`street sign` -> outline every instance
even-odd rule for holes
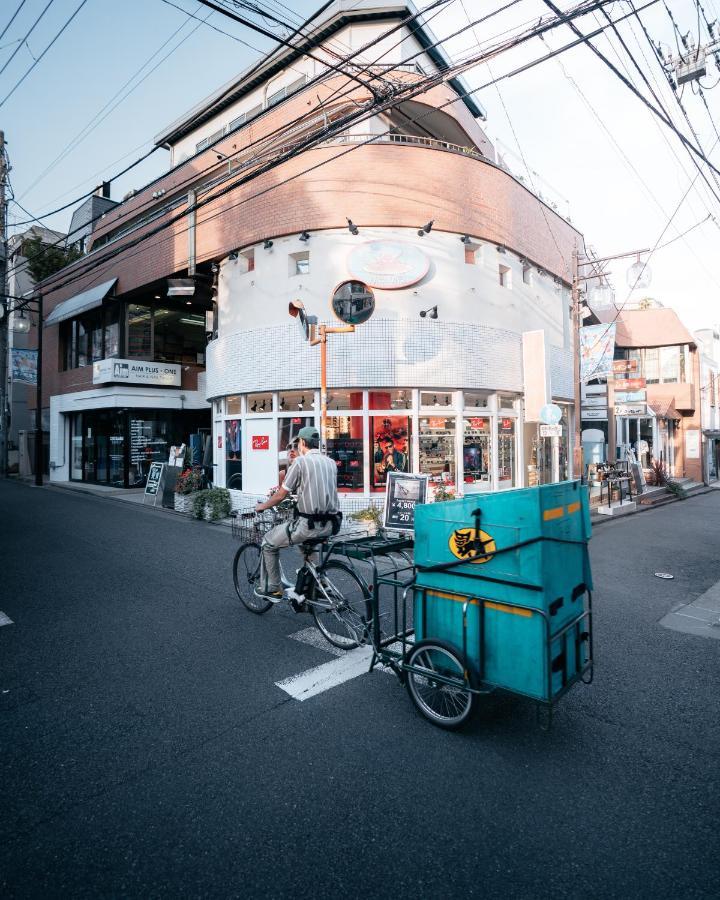
[[[555,404],[545,404],[540,411],[540,422],[549,425],[557,425],[560,421],[562,417],[562,410]]]
[[[383,528],[405,531],[413,531],[416,504],[426,503],[428,476],[389,471],[387,477]]]
[[[540,424],[540,437],[562,437],[562,426],[558,424],[559,425],[552,425]]]
[[[158,493],[162,497],[161,485],[163,480],[163,476],[167,464],[159,462],[151,463],[147,478],[143,499],[144,504],[146,497],[153,497],[153,505],[156,505]]]
[[[621,404],[622,403],[631,403],[646,402],[646,390],[637,390],[635,391],[630,391],[616,392],[614,396],[615,403]]]
[[[646,387],[646,378],[616,378],[613,384],[615,391],[634,391],[642,389]]]
[[[581,420],[607,421],[608,417],[607,407],[601,408],[582,408],[581,413]]]
[[[638,360],[634,359],[627,360],[613,360],[613,370],[614,374],[636,372],[638,369]]]
[[[645,416],[647,413],[646,403],[634,403],[630,404],[619,404],[615,405],[614,410],[616,416]]]

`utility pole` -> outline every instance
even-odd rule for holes
[[[8,473],[8,360],[9,326],[9,305],[7,297],[7,224],[6,187],[8,172],[4,133],[0,129],[0,323],[0,477],[6,477]]]
[[[573,478],[584,478],[581,433],[581,376],[580,353],[580,288],[578,250],[576,246],[572,253],[572,308],[574,348],[573,359],[574,405],[573,465]]]

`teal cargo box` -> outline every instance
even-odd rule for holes
[[[584,594],[593,587],[587,545],[591,531],[587,489],[576,480],[541,486],[466,497],[460,500],[417,506],[415,516],[415,560],[418,586],[451,593],[493,600],[503,604],[539,609],[549,617],[552,632],[557,631],[584,610]]]
[[[545,702],[551,701],[581,676],[590,659],[589,622],[587,614],[581,605],[576,618],[551,634],[549,619],[531,609],[425,588],[415,588],[415,637],[417,641],[427,638],[439,639],[451,643],[460,654],[465,649],[469,666],[477,686],[493,686]]]

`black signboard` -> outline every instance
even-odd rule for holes
[[[426,502],[427,490],[427,476],[389,471],[387,475],[386,493],[383,528],[405,531],[414,531],[415,506]]]
[[[156,498],[159,491],[165,467],[165,463],[153,462],[149,470],[143,499],[148,496],[153,496],[156,503]]]

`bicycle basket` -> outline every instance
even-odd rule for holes
[[[232,516],[232,536],[243,542],[255,542],[260,543],[265,534],[277,525],[288,521],[293,518],[294,512],[292,507],[279,506],[258,513],[253,506],[239,511]]]

